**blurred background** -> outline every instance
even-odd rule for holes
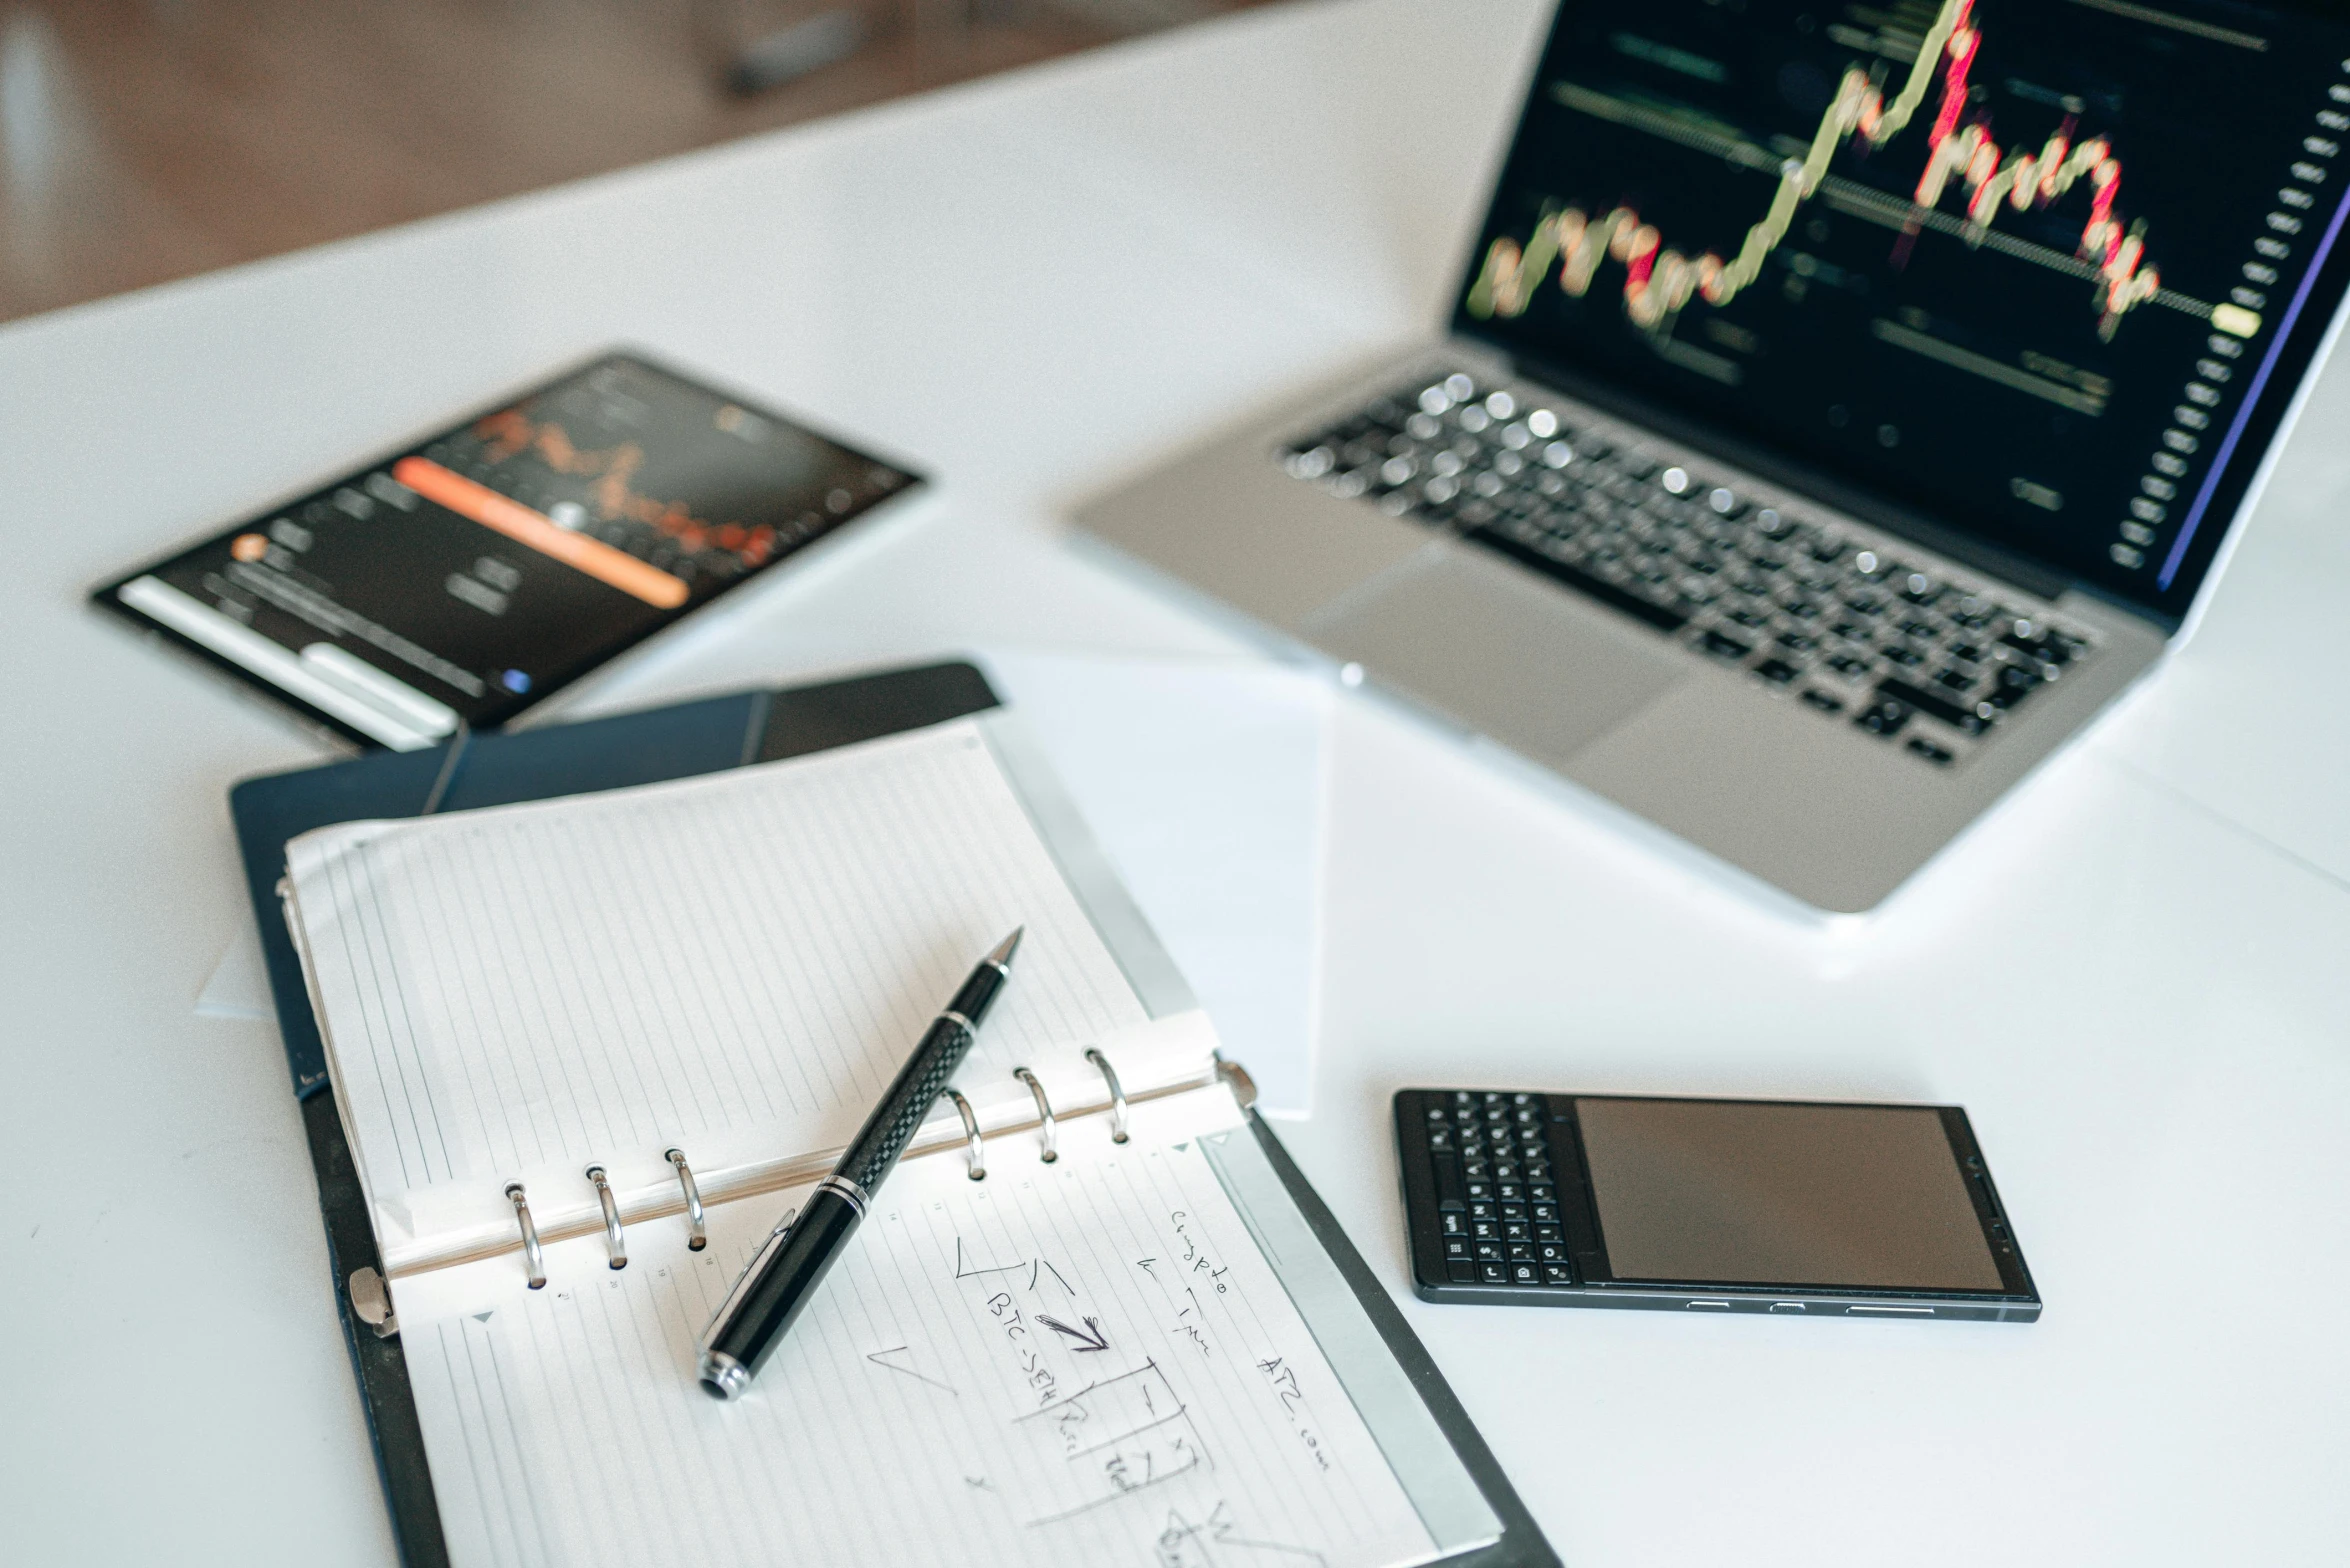
[[[7,320],[397,223],[1026,64],[1257,3],[1261,0],[0,0],[0,320]]]

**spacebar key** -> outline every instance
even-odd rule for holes
[[[1664,631],[1675,632],[1687,623],[1687,616],[1672,608],[1654,602],[1570,563],[1553,558],[1521,542],[1484,528],[1467,533],[1462,537],[1510,557],[1582,593],[1635,616]]]

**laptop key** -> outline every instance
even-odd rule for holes
[[[1920,737],[1913,737],[1906,745],[1907,751],[1939,766],[1948,766],[1954,759],[1954,754],[1949,749]]]
[[[2073,652],[2069,641],[2045,626],[2026,619],[2017,619],[1999,641],[2046,664],[2062,665],[2070,661]]]
[[[1984,705],[1996,710],[2007,710],[2020,702],[2042,683],[2037,673],[2016,665],[2002,665],[1995,678],[1993,689],[1984,700]]]
[[[1881,738],[1891,738],[1906,726],[1913,714],[1912,708],[1903,702],[1887,698],[1879,698],[1864,708],[1854,721],[1855,726]]]
[[[1686,625],[1689,617],[1682,611],[1607,580],[1597,573],[1533,548],[1494,530],[1478,529],[1462,536],[1466,541],[1480,544],[1521,562],[1586,595],[1632,615],[1663,631],[1676,632]]]
[[[1899,678],[1886,677],[1877,684],[1876,693],[1879,699],[1923,712],[1968,734],[1979,734],[1989,727],[1972,704],[1964,704]]]
[[[1741,662],[1753,652],[1751,645],[1717,630],[1707,630],[1698,645],[1702,650],[1719,658]]]
[[[1956,622],[1971,629],[1980,629],[1989,625],[1995,619],[2006,613],[1990,601],[1977,596],[1970,595],[1961,599],[1958,604],[1950,613]]]

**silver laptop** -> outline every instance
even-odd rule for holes
[[[1484,736],[1818,908],[1870,909],[2158,660],[2193,608],[2336,326],[2350,247],[2337,247],[2350,193],[2350,26],[2337,8],[2166,0],[1900,0],[1878,7],[1703,0],[1563,4],[1442,336],[1252,418],[1080,512],[1080,526],[1452,724]]]

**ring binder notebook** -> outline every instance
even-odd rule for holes
[[[1260,1122],[1185,986],[1022,738],[967,667],[945,667],[467,743],[462,769],[425,752],[241,787],[235,802],[259,901],[286,875],[271,964],[344,1286],[365,1265],[384,1332],[351,1340],[408,1562],[930,1561],[1147,1560],[1170,1539],[1256,1539],[1356,1567],[1440,1559],[1496,1565],[1554,1561],[1402,1322]],[[752,1398],[724,1407],[695,1391],[691,1345],[733,1277],[791,1224],[793,1195],[825,1176],[904,1042],[894,1010],[924,1007],[979,931],[1027,923],[1021,975],[810,1314]],[[753,1507],[710,1490],[746,1463],[781,1481]],[[1075,1422],[1109,1439],[1076,1462],[1057,1433]],[[1037,1158],[986,1160],[988,1141],[1033,1135]],[[673,1476],[673,1487],[614,1491],[590,1477]],[[610,765],[618,732],[660,761]],[[326,825],[373,797],[388,819]],[[564,787],[605,791],[536,805],[517,798]],[[563,759],[518,787],[516,759]],[[641,767],[698,775],[653,785]],[[437,814],[401,822],[431,792]]]
[[[632,1215],[624,1216],[605,1164],[590,1164],[583,1173],[595,1193],[597,1221],[604,1237],[610,1269],[627,1267],[625,1222],[682,1213],[687,1221],[687,1250],[702,1251],[708,1243],[707,1214],[696,1178],[682,1149],[671,1146],[661,1155],[675,1175],[678,1191],[672,1200],[642,1204]],[[1029,1096],[1035,1112],[1032,1118],[998,1117],[998,1137],[1034,1130],[1039,1138],[1038,1160],[1043,1164],[1057,1164],[1060,1117],[1055,1111],[1043,1081],[1030,1067],[1014,1067],[1011,1076]],[[940,1102],[952,1109],[960,1126],[970,1180],[986,1177],[985,1142],[988,1133],[968,1098],[951,1087],[941,1093]],[[1127,1143],[1130,1108],[1114,1069],[1096,1047],[1084,1054],[1102,1076],[1109,1098],[1105,1103],[1081,1108],[1077,1115],[1109,1114],[1112,1142]],[[502,1189],[514,1205],[518,1224],[516,1245],[522,1248],[531,1289],[544,1285],[541,1234],[524,1199],[526,1189],[518,1182]],[[934,1134],[917,1138],[915,1152],[934,1152],[947,1144]],[[1254,1098],[1252,1086],[1237,1094],[1244,1109]],[[564,1232],[561,1239],[573,1239],[577,1228]]]

